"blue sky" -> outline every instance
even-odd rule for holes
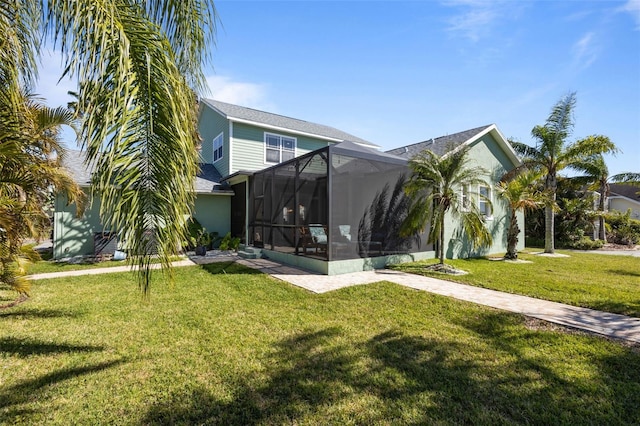
[[[593,134],[608,135],[624,153],[608,158],[610,172],[640,171],[640,1],[499,1],[457,0],[449,1],[250,2],[244,1],[220,1],[216,3],[221,22],[213,58],[214,69],[207,69],[213,98],[336,127],[389,149],[495,122],[506,137],[533,144],[529,134],[533,126],[544,123],[553,104],[570,91],[578,92],[573,140]],[[59,59],[55,53],[44,58],[39,93],[55,105],[63,103],[69,81],[56,85]]]

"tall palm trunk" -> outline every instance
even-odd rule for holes
[[[444,229],[444,213],[443,215],[442,213],[440,221],[441,219],[439,234],[439,263],[443,265],[444,265],[444,234],[445,236]]]
[[[601,183],[599,204],[598,208],[600,212],[599,217],[599,227],[598,238],[605,243],[607,242],[607,238],[606,234],[604,213],[605,213],[606,200],[608,193],[608,186],[606,182]]]
[[[507,252],[504,259],[517,260],[517,250],[518,236],[520,232],[520,229],[518,225],[516,213],[515,209],[511,209],[510,222],[508,231],[507,236]]]
[[[557,179],[555,173],[551,172],[546,176],[545,187],[552,197],[545,206],[545,248],[544,252],[552,254],[555,253],[554,236],[554,211],[553,211],[556,200],[557,184]]]

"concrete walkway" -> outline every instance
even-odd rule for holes
[[[131,270],[130,266],[124,265],[126,266],[118,266],[87,269],[81,270],[65,271],[46,273],[36,274],[27,276],[31,280],[38,280],[73,276],[96,275],[101,274],[123,272],[127,272]],[[193,266],[196,264],[189,259],[173,262],[172,266],[176,267],[189,266]],[[152,264],[150,269],[161,269],[161,264]]]
[[[315,293],[322,293],[339,289],[345,287],[383,281],[387,281],[418,290],[455,298],[461,300],[521,314],[554,323],[633,342],[640,343],[640,319],[528,297],[501,292],[393,270],[377,270],[330,276],[320,275],[265,259],[244,259],[229,255],[219,256],[196,257],[173,263],[176,267],[210,263],[233,261],[248,267],[259,270],[274,277]],[[129,271],[127,266],[31,275],[31,279],[39,279],[98,274]],[[153,265],[155,269],[161,265]]]

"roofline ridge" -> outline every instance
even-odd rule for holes
[[[437,140],[444,138],[450,137],[455,135],[464,133],[473,130],[478,130],[477,134],[480,133],[480,129],[484,130],[490,127],[496,125],[493,123],[491,124],[477,127],[465,130],[450,134],[440,136],[431,138],[418,142],[402,146],[388,150],[387,152],[399,149],[406,148],[417,145],[425,143],[433,143]]]
[[[333,127],[318,123],[289,116],[275,113],[255,108],[230,103],[216,100],[217,99],[209,98],[207,99],[210,100],[228,105],[245,109],[262,113],[274,116],[276,116],[288,119],[306,123],[316,125],[333,128],[335,130],[340,130],[338,129]],[[347,133],[342,131],[340,132]]]
[[[259,121],[240,117],[223,111],[214,104],[219,103],[233,107],[256,112],[273,117],[278,117],[295,122],[307,125],[311,127],[316,127],[317,131],[298,131],[308,135],[313,135],[325,139],[335,141],[352,140],[357,139],[358,143],[377,148],[379,145],[353,134],[332,126],[276,113],[217,100],[213,98],[208,98],[202,97],[201,100],[209,106],[217,111],[227,119],[238,122],[250,122],[258,123],[262,125],[266,124]],[[339,135],[334,136],[319,134],[319,129],[331,130]],[[348,138],[342,137],[347,135]],[[275,127],[283,127],[281,126],[274,126]]]

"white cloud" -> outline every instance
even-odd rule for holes
[[[636,23],[636,30],[640,31],[640,0],[628,0],[625,5],[619,8],[618,10],[629,13],[632,16]]]
[[[505,0],[498,1],[480,0],[450,0],[442,2],[446,6],[458,9],[459,13],[448,19],[448,31],[460,34],[464,37],[476,42],[488,35],[494,27],[498,25],[497,21],[504,19],[513,19],[518,17],[522,13],[528,2],[516,2]]]
[[[545,100],[553,91],[557,90],[557,82],[552,82],[540,86],[531,88],[523,93],[513,100],[513,104],[519,106],[527,106],[536,105]]]
[[[497,13],[495,7],[491,3],[475,1],[454,1],[445,3],[446,5],[463,8],[463,12],[454,16],[448,20],[449,26],[448,30],[452,32],[459,33],[476,43],[486,31],[488,27],[497,17]]]
[[[208,76],[207,82],[211,90],[211,96],[217,100],[247,107],[275,112],[275,105],[270,101],[267,86],[255,83],[234,81],[231,77],[225,76]]]
[[[598,55],[599,49],[595,35],[593,32],[588,32],[579,40],[573,45],[573,54],[576,65],[583,69],[588,67],[597,59]]]

